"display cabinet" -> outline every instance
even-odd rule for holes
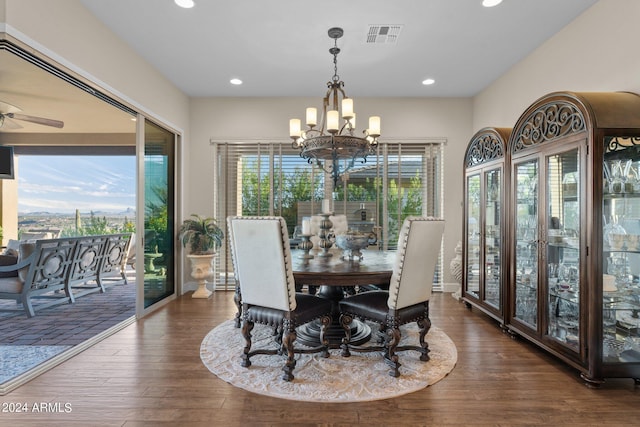
[[[588,385],[597,386],[610,376],[640,379],[640,96],[630,93],[562,93],[550,93],[539,99],[522,114],[508,140],[507,159],[509,172],[508,209],[508,239],[509,299],[505,321],[511,334],[526,338],[578,369]]]
[[[484,128],[477,132],[471,139],[465,154],[465,185],[464,189],[465,209],[463,252],[462,298],[468,307],[474,306],[499,321],[504,326],[505,279],[504,272],[505,255],[504,238],[505,223],[504,214],[504,196],[505,171],[504,166],[506,146],[511,130],[506,128]]]

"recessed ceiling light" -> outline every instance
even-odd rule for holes
[[[231,84],[236,85],[241,85],[243,83],[241,79],[236,78],[232,78],[230,81]]]
[[[183,8],[191,8],[195,6],[195,2],[192,0],[174,0],[175,4]]]
[[[431,85],[435,83],[435,80],[431,78],[429,78],[422,81],[423,86],[424,85]]]
[[[503,1],[501,0],[483,0],[482,5],[485,7],[493,7],[498,5]]]

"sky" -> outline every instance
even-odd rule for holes
[[[135,156],[46,156],[20,155],[18,162],[18,213],[27,213],[44,211],[54,213],[74,213],[77,208],[83,213],[93,212],[123,212],[129,209],[135,209],[136,161]]]

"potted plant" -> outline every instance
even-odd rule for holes
[[[183,247],[190,249],[190,253],[198,255],[215,253],[215,249],[221,246],[224,236],[224,232],[217,224],[215,218],[204,218],[196,214],[192,214],[190,219],[185,219],[182,224],[179,231],[181,236]]]
[[[184,220],[179,230],[183,246],[190,251],[187,256],[190,260],[192,269],[191,275],[198,283],[198,289],[193,293],[192,298],[208,298],[212,292],[206,288],[206,279],[213,275],[213,262],[215,255],[215,250],[221,246],[224,236],[224,232],[217,224],[215,219],[202,217],[193,213],[190,218]]]

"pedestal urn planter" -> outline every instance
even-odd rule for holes
[[[221,246],[224,234],[221,228],[217,226],[215,218],[209,217],[203,217],[193,213],[190,218],[184,220],[179,230],[179,234],[184,248],[189,250],[190,252],[187,256],[190,261],[192,269],[191,275],[198,283],[198,288],[191,297],[195,298],[207,298],[213,293],[206,288],[206,279],[213,276],[213,261],[216,249]]]
[[[198,287],[192,295],[192,298],[207,298],[213,293],[208,289],[206,287],[206,280],[214,275],[213,262],[216,254],[190,254],[186,256],[190,260],[191,266],[191,276],[198,282]]]

